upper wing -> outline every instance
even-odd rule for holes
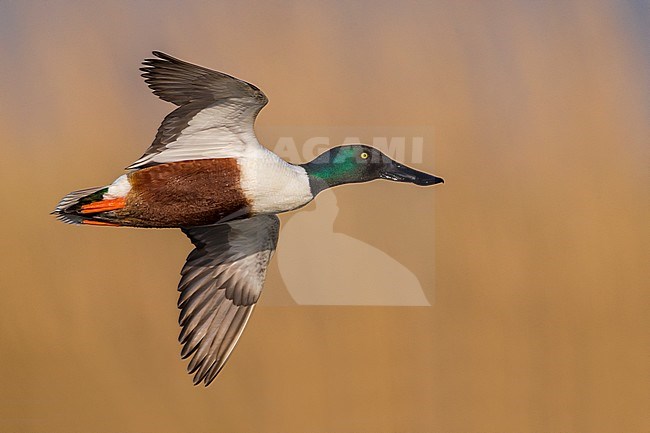
[[[268,264],[276,246],[278,236],[279,220],[275,215],[260,215],[255,217],[214,225],[182,229],[195,246],[181,272],[182,277],[178,289],[181,293],[178,304],[181,311],[179,320],[182,330],[178,340],[183,344],[182,357],[193,356],[187,368],[190,374],[194,373],[193,384],[204,382],[206,386],[212,382],[224,365],[238,340],[260,295],[264,281]]]
[[[183,160],[230,157],[238,157],[248,145],[259,145],[253,131],[253,126],[256,116],[268,101],[262,91],[253,85],[225,74],[185,62],[163,53],[154,51],[155,58],[145,60],[142,75],[153,92],[162,99],[180,107],[165,117],[152,144],[142,157],[126,168],[135,169],[161,163]]]

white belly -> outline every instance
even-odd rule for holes
[[[256,146],[239,159],[239,163],[241,174],[241,186],[251,205],[251,213],[255,214],[268,213],[278,213],[291,210],[304,205],[313,199],[306,171],[301,167],[290,164],[265,148]]]

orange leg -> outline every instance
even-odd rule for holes
[[[83,214],[90,214],[103,212],[108,211],[121,209],[125,206],[125,202],[124,198],[118,198],[112,199],[103,200],[87,204],[82,206],[80,212]]]

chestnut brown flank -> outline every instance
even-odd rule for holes
[[[199,160],[182,161],[158,165],[132,172],[129,176],[132,188],[126,198],[126,206],[114,213],[121,225],[145,227],[186,227],[211,224],[234,214],[247,215],[249,204],[240,187],[240,171],[236,160],[232,158]]]

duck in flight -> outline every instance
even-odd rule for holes
[[[391,159],[373,147],[362,145],[348,145],[332,148],[305,164],[295,165],[285,161],[259,143],[253,130],[255,118],[268,101],[263,92],[255,86],[226,74],[185,62],[164,53],[153,51],[155,58],[146,59],[141,69],[143,78],[156,96],[177,106],[162,122],[152,143],[143,156],[128,167],[128,172],[109,185],[75,191],[65,196],[52,212],[61,221],[72,224],[153,228],[180,228],[195,245],[183,266],[178,287],[181,331],[182,358],[192,357],[187,368],[195,383],[209,385],[221,370],[236,344],[260,296],[269,262],[276,246],[279,230],[278,214],[305,206],[321,191],[338,185],[384,179],[426,186],[444,182],[441,178],[412,169]]]

